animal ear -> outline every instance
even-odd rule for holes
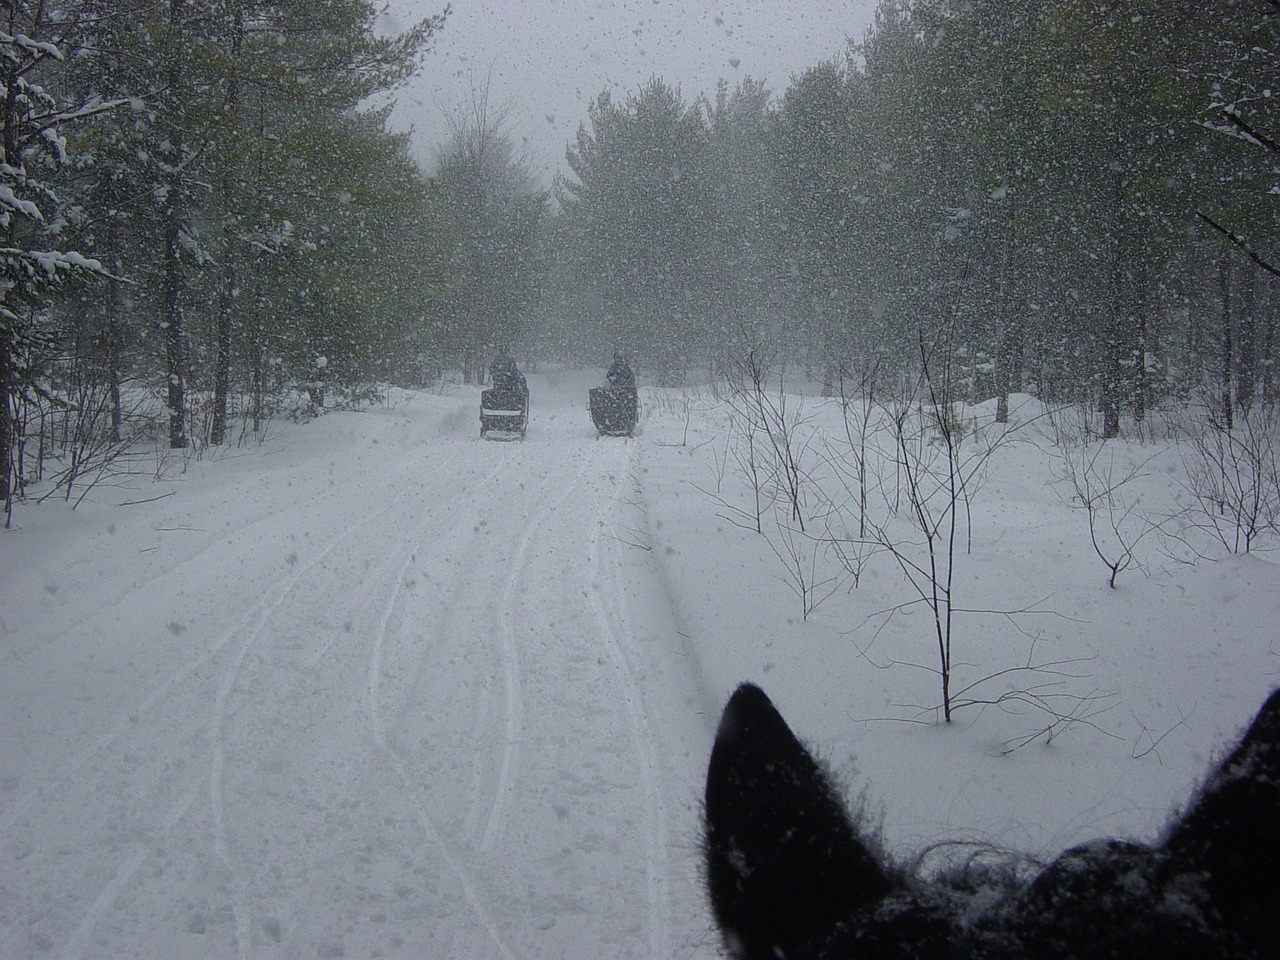
[[[1226,926],[1255,945],[1280,943],[1280,884],[1276,875],[1280,867],[1280,689],[1270,695],[1235,749],[1208,778],[1184,815],[1172,827],[1163,845],[1172,871],[1199,878],[1211,908],[1221,916]]]
[[[793,734],[766,695],[757,687],[745,683],[734,693],[724,710],[709,763],[705,799],[705,867],[712,907],[730,954],[750,960],[791,956],[803,944],[830,932],[833,925],[859,906],[882,898],[890,887],[884,869],[858,835],[829,777]]]

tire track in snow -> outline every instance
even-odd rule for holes
[[[415,532],[397,574],[394,587],[384,606],[370,654],[366,680],[368,720],[376,747],[390,762],[396,774],[401,792],[411,801],[420,828],[430,845],[438,851],[461,888],[464,899],[493,944],[506,959],[516,960],[516,956],[503,940],[497,923],[491,916],[478,892],[475,877],[445,838],[438,824],[413,786],[413,781],[399,753],[388,743],[380,709],[382,654],[390,623],[401,601],[406,574],[416,555],[420,541],[430,534],[424,529]],[[503,622],[504,675],[507,688],[507,729],[501,766],[505,769],[511,765],[507,750],[518,737],[520,720],[519,667],[515,654],[510,612],[514,591],[510,575],[504,588],[500,617]],[[446,521],[435,525],[435,532],[467,522],[451,515]],[[501,466],[490,473],[482,487],[488,487],[502,470]],[[527,526],[520,557],[529,539],[529,530]],[[502,464],[510,468],[510,460]]]
[[[666,852],[668,848],[667,816],[655,748],[655,737],[645,709],[641,687],[630,666],[627,646],[635,646],[635,636],[630,630],[621,566],[615,559],[609,563],[611,586],[609,593],[617,611],[611,615],[598,590],[589,591],[594,616],[618,669],[613,675],[625,704],[634,750],[639,759],[646,812],[646,854],[647,928],[651,953],[655,958],[670,956],[670,886],[668,878]],[[604,540],[605,529],[614,544],[620,542],[610,518],[620,480],[615,478],[614,487],[597,495],[596,512],[590,538],[590,568],[593,582],[603,582],[605,569],[604,554],[615,552]],[[633,447],[628,444],[629,463]]]
[[[221,772],[220,728],[228,695],[238,668],[249,648],[263,632],[272,614],[300,581],[346,539],[394,507],[397,501],[353,524],[331,539],[311,561],[285,578],[280,578],[221,638],[168,677],[108,731],[55,776],[53,780],[33,788],[0,822],[0,830],[7,831],[39,797],[70,781],[87,764],[127,734],[139,728],[140,721],[197,672],[218,657],[237,637],[246,636],[235,658],[233,667],[219,684],[209,736],[211,752],[208,793],[215,822],[215,849],[231,870],[237,891],[240,887],[230,857],[220,806]],[[201,775],[160,820],[160,830],[142,840],[144,848],[130,852],[98,892],[57,955],[70,960],[82,955],[98,922],[132,880],[149,857],[156,843],[172,831],[187,813],[200,793]],[[242,905],[233,903],[237,932],[237,946],[240,957],[248,956],[248,930]],[[192,727],[204,726],[198,720]],[[58,796],[69,792],[59,789]]]
[[[519,652],[517,648],[513,620],[513,610],[516,604],[516,594],[525,576],[528,563],[528,549],[534,535],[549,516],[561,508],[582,487],[584,475],[596,456],[592,447],[580,465],[573,479],[556,499],[534,515],[526,525],[504,586],[499,610],[500,632],[502,637],[505,701],[505,734],[494,797],[489,809],[489,815],[479,849],[483,852],[491,851],[499,837],[509,799],[511,773],[517,759],[523,711]]]
[[[245,638],[231,664],[222,676],[215,695],[213,720],[210,725],[210,754],[209,798],[213,825],[213,841],[215,850],[232,878],[232,907],[238,954],[244,960],[252,956],[252,936],[248,918],[250,911],[244,881],[236,865],[226,824],[226,803],[223,784],[225,761],[224,728],[229,700],[244,661],[249,651],[264,634],[273,614],[283,605],[303,578],[319,567],[338,546],[360,530],[371,527],[379,519],[401,504],[406,495],[400,493],[388,505],[348,527],[337,537],[330,541],[322,551],[301,567],[271,599],[263,602],[256,626]]]
[[[214,826],[214,847],[232,877],[235,894],[233,910],[239,954],[242,959],[252,956],[252,935],[248,917],[250,910],[244,882],[237,869],[227,830],[223,786],[225,756],[222,732],[231,695],[248,652],[266,631],[274,613],[281,608],[304,577],[323,563],[336,547],[363,529],[373,528],[375,522],[402,504],[408,497],[408,493],[399,493],[389,504],[348,528],[294,576],[266,607],[254,631],[246,638],[230,668],[225,673],[217,691],[211,741],[213,745],[209,793]],[[375,636],[372,660],[379,664],[387,624],[403,589],[405,576],[416,555],[419,543],[433,530],[439,531],[460,522],[455,512],[447,511],[443,518],[430,516],[402,541],[402,548],[363,580],[355,610],[367,606],[380,586],[392,579],[386,573],[396,569],[390,600],[386,602]],[[500,463],[480,482],[480,490],[490,486],[504,468]],[[376,684],[370,691],[371,722],[376,722]],[[378,729],[375,725],[370,731],[373,741],[378,742]]]
[[[154,838],[147,837],[137,841],[136,848],[115,872],[111,879],[99,892],[87,911],[82,915],[76,929],[62,946],[58,954],[59,960],[76,960],[84,954],[94,930],[103,916],[154,852]],[[197,778],[192,785],[170,808],[162,820],[159,836],[163,837],[173,830],[194,804],[200,793],[201,779]]]
[[[401,495],[376,513],[368,516],[346,528],[323,547],[321,553],[305,565],[276,580],[220,638],[171,674],[133,707],[127,710],[112,727],[49,779],[32,787],[0,817],[0,833],[8,832],[41,795],[62,786],[96,756],[129,732],[136,729],[141,720],[198,671],[214,660],[238,637],[248,629],[255,635],[261,631],[265,617],[279,604],[271,601],[285,595],[339,544],[396,506],[403,496]]]

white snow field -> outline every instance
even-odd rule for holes
[[[972,507],[973,547],[957,559],[957,607],[988,611],[958,617],[955,660],[965,682],[1030,662],[1060,665],[983,686],[1101,696],[1082,719],[1009,751],[1046,722],[1019,702],[963,710],[949,727],[910,705],[936,701],[929,619],[918,607],[876,616],[912,596],[892,561],[872,556],[856,586],[846,583],[805,617],[769,542],[732,521],[752,493],[733,467],[725,409],[710,392],[641,391],[646,412],[636,439],[596,438],[584,403],[600,372],[546,370],[532,375],[529,433],[522,443],[478,440],[478,387],[396,395],[390,404],[272,428],[266,442],[211,455],[166,478],[98,485],[80,505],[19,503],[11,530],[0,530],[0,958],[711,958],[719,949],[700,891],[698,849],[701,784],[720,705],[739,680],[761,682],[800,734],[820,750],[902,860],[943,839],[977,840],[1045,856],[1095,835],[1153,836],[1276,682],[1280,575],[1272,553],[1188,557],[1151,536],[1111,590],[1080,513],[1055,485],[1045,445],[1003,447]],[[1153,512],[1184,499],[1172,445],[1114,445],[1144,469],[1128,488]],[[798,396],[814,429],[837,429],[836,405]]]

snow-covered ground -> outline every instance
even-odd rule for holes
[[[1280,568],[1267,553],[1186,561],[1186,551],[1150,535],[1138,545],[1143,568],[1122,573],[1114,590],[1090,545],[1085,517],[1063,492],[1050,445],[1025,442],[999,448],[972,503],[972,546],[956,559],[956,606],[978,611],[957,618],[955,659],[960,684],[1028,663],[1061,665],[990,681],[979,691],[1043,688],[1102,711],[1010,751],[1047,721],[1030,708],[968,708],[948,727],[910,705],[936,701],[930,621],[917,606],[887,618],[882,612],[912,598],[896,565],[881,554],[806,617],[768,540],[733,521],[753,502],[732,454],[725,407],[710,393],[642,391],[646,415],[636,439],[596,439],[584,403],[597,371],[531,374],[532,414],[525,442],[478,441],[478,389],[397,395],[393,404],[273,428],[267,443],[206,458],[167,480],[96,489],[79,507],[19,505],[13,530],[0,531],[0,957],[146,957],[710,958],[718,949],[698,884],[701,781],[720,705],[739,680],[759,681],[797,730],[826,757],[899,858],[943,839],[979,840],[1043,856],[1095,835],[1153,836],[1277,680]],[[1152,515],[1185,501],[1176,450],[1115,444],[1142,471],[1124,490]],[[838,405],[805,399],[806,428],[838,430]]]

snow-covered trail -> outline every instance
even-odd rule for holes
[[[709,743],[696,664],[681,643],[672,604],[646,541],[641,441],[597,440],[584,408],[585,379],[531,376],[532,416],[525,442],[480,442],[473,400],[326,418],[307,429],[316,447],[288,451],[267,471],[218,464],[219,482],[199,484],[136,520],[105,512],[100,537],[137,539],[137,568],[102,568],[90,536],[74,562],[52,571],[35,561],[0,586],[0,597],[42,595],[39,621],[15,623],[1,613],[6,768],[25,771],[0,789],[0,957],[657,957],[714,955],[696,885],[697,792]]]

